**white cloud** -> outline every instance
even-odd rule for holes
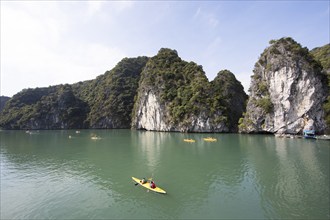
[[[11,95],[25,88],[75,82],[87,79],[92,79],[110,69],[121,59],[126,56],[155,55],[160,47],[169,47],[177,50],[193,61],[204,66],[206,74],[212,79],[218,71],[227,68],[239,77],[246,88],[251,74],[241,74],[252,70],[256,58],[262,51],[264,43],[289,30],[295,36],[302,31],[299,24],[303,24],[307,20],[313,22],[317,18],[315,25],[307,25],[302,43],[307,46],[324,44],[329,37],[328,22],[324,22],[323,16],[329,17],[329,7],[321,7],[317,14],[311,10],[311,14],[306,17],[306,13],[298,14],[299,22],[297,27],[296,19],[283,19],[290,22],[283,27],[282,23],[270,32],[265,31],[263,21],[261,15],[256,16],[253,10],[246,10],[245,4],[210,2],[200,3],[154,2],[124,1],[1,1],[1,95]],[[291,18],[293,13],[298,13],[300,10],[283,13],[283,18]],[[273,10],[271,6],[265,7],[263,11]],[[314,35],[307,34],[318,32],[314,30],[320,30],[320,34]],[[251,55],[255,60],[250,62]],[[235,13],[241,15],[235,17]],[[325,11],[325,14],[319,13]]]
[[[128,9],[132,8],[134,4],[134,1],[87,1],[87,13],[88,17],[91,17],[99,14],[102,18],[102,16],[105,17],[105,16],[103,9],[106,8],[110,9],[111,13],[112,13],[116,14],[121,13]],[[105,15],[111,17],[113,15],[111,14],[110,14]]]
[[[195,20],[199,20],[209,27],[212,28],[216,28],[218,26],[219,22],[219,21],[216,14],[213,14],[215,13],[205,11],[200,8],[198,8],[193,17]]]
[[[106,70],[110,69],[125,56],[125,53],[116,47],[93,42],[89,41],[84,43],[81,39],[74,39],[71,34],[70,27],[73,17],[63,15],[57,4],[53,4],[54,8],[47,5],[24,2],[27,4],[3,4],[1,10],[1,95],[6,95],[11,96],[25,88],[41,87],[63,83],[71,83],[94,78],[98,75],[103,74]],[[96,13],[100,4],[92,10]]]
[[[101,1],[88,1],[87,4],[87,15],[90,17],[94,15],[99,12],[100,12],[101,8],[102,10],[102,5],[105,3]]]
[[[109,2],[113,5],[114,8],[115,6],[116,11],[121,12],[125,10],[133,7],[134,3],[134,1],[113,1]]]

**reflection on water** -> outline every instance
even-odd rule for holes
[[[286,218],[289,212],[290,218],[320,218],[324,218],[329,217],[329,209],[325,207],[329,206],[329,196],[324,196],[329,194],[329,149],[326,142],[311,142],[301,139],[260,138],[250,140],[255,142],[256,146],[248,150],[249,159],[255,173],[257,188],[262,199],[262,204],[267,217]],[[316,143],[324,143],[323,153],[321,153]],[[320,205],[324,208],[319,208],[317,215],[315,212],[316,207]],[[323,157],[322,154],[328,155],[328,157]]]
[[[161,148],[161,144],[166,142],[165,141],[166,135],[163,134],[165,133],[152,132],[144,131],[146,132],[142,132],[138,133],[138,144],[140,147],[141,153],[145,155],[145,156],[144,160],[146,164],[151,170],[147,170],[149,171],[146,173],[152,174],[155,172],[155,168],[158,164],[160,160]]]
[[[62,219],[101,218],[111,219],[116,218],[125,219],[134,218],[173,218],[194,219],[216,218],[263,219],[268,218],[329,219],[329,142],[299,139],[283,139],[265,135],[211,134],[219,140],[215,142],[205,142],[202,138],[211,135],[197,134],[165,133],[123,130],[84,130],[79,133],[69,131],[42,131],[31,134],[20,131],[1,131],[1,218],[39,219],[52,218]],[[132,183],[131,176],[142,177],[153,177],[157,184],[169,193],[165,196],[148,192],[143,188]],[[184,138],[196,139],[195,143],[182,142]],[[92,133],[99,136],[100,140],[91,140]]]

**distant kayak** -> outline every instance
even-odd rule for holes
[[[132,178],[133,180],[140,185],[152,191],[163,194],[166,194],[166,191],[156,186],[156,188],[151,188],[149,182],[143,184],[141,183],[141,179],[140,179],[133,177]]]
[[[185,142],[195,142],[195,140],[191,139],[184,139]]]
[[[214,142],[218,140],[216,138],[208,137],[206,138],[202,138],[205,140],[203,141]]]

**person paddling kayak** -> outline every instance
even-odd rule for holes
[[[139,179],[135,177],[132,177],[132,180],[136,183],[134,184],[135,186],[139,185],[144,187],[151,191],[163,194],[167,194],[165,193],[167,192],[158,186],[156,186],[155,182],[152,181],[151,178],[148,180],[145,178],[144,178],[146,182],[146,183],[143,184],[142,181],[142,179]],[[147,183],[149,184],[146,184]]]
[[[157,188],[156,187],[156,184],[153,182],[155,181],[151,181],[150,183],[150,187],[153,189]]]
[[[143,178],[140,182],[143,184],[147,183],[147,182],[146,178]]]

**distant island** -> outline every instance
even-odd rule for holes
[[[287,37],[276,40],[271,40],[269,45],[261,54],[254,68],[248,95],[244,91],[243,87],[230,70],[221,70],[212,82],[208,80],[202,66],[195,63],[182,60],[175,49],[161,48],[156,56],[150,57],[123,58],[112,70],[106,72],[95,79],[73,84],[57,85],[43,88],[25,89],[15,95],[11,98],[2,96],[0,108],[0,128],[5,129],[86,129],[90,128],[109,129],[116,129],[127,128],[156,131],[199,132],[230,132],[284,134],[302,134],[303,130],[310,129],[314,130],[319,134],[330,133],[330,98],[329,94],[330,80],[330,44],[309,51],[291,38]]]

